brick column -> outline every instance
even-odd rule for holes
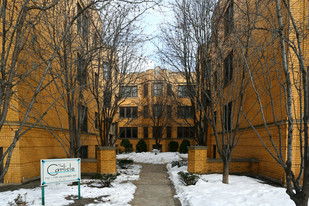
[[[199,173],[201,174],[206,173],[207,165],[207,151],[208,147],[204,146],[189,146],[188,149],[188,172],[195,173]]]
[[[115,174],[117,173],[116,166],[116,147],[102,146],[97,148],[97,172],[101,174]]]

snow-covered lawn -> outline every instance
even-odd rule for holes
[[[201,175],[196,185],[186,186],[181,182],[178,173],[180,171],[187,171],[187,166],[179,167],[172,167],[169,163],[167,166],[170,177],[176,189],[177,196],[180,200],[183,206],[238,206],[291,206],[295,205],[292,200],[290,200],[283,187],[276,187],[266,184],[259,180],[245,176],[241,176],[229,175],[229,184],[222,184],[222,174],[217,174]]]
[[[221,184],[222,174],[217,174],[201,175],[196,185],[190,186],[185,186],[180,180],[178,173],[180,171],[187,171],[187,166],[177,167],[172,167],[170,163],[173,161],[177,161],[188,156],[177,153],[160,153],[156,155],[150,152],[145,153],[134,153],[117,155],[117,159],[130,159],[136,162],[144,163],[161,164],[169,163],[167,167],[170,178],[175,186],[177,195],[183,206],[275,206],[293,206],[294,204],[287,195],[284,188],[280,187],[275,187],[264,183],[260,180],[244,176],[238,176],[230,175],[230,184]],[[132,165],[129,170],[122,169],[118,169],[119,176],[112,184],[112,188],[100,188],[99,181],[92,179],[83,179],[81,182],[81,194],[83,198],[94,198],[93,203],[87,204],[90,206],[98,205],[111,206],[127,206],[129,202],[133,199],[136,187],[131,181],[139,179],[139,174],[142,167],[138,165]],[[70,197],[77,198],[77,186],[73,186],[66,184],[59,184],[57,185],[50,185],[45,188],[45,202],[47,206],[62,205],[68,205],[74,202]],[[14,200],[18,194],[22,195],[26,194],[26,201],[30,203],[29,205],[41,205],[41,187],[31,189],[22,189],[4,192],[0,192],[0,205],[3,206]]]
[[[134,153],[122,154],[117,155],[117,159],[130,159],[134,161],[134,162],[143,163],[160,164],[164,164],[169,163],[173,161],[176,161],[181,160],[181,156],[185,157],[188,155],[182,155],[178,153],[170,152],[159,153],[157,154],[150,152],[135,153],[133,152]]]
[[[136,186],[132,183],[128,181],[139,180],[139,174],[141,169],[141,165],[131,165],[129,169],[125,170],[123,169],[118,169],[119,175],[116,180],[112,183],[112,187],[108,188],[100,188],[100,181],[93,179],[81,179],[81,195],[83,199],[88,198],[95,198],[94,203],[88,204],[89,206],[93,205],[116,206],[126,206],[133,199],[136,188]],[[45,205],[49,206],[53,206],[68,205],[74,202],[71,197],[73,196],[73,200],[77,198],[78,190],[78,186],[73,186],[70,184],[63,183],[59,184],[48,185],[45,189]],[[41,189],[42,188],[38,187],[33,189],[21,189],[12,191],[0,192],[0,205],[2,206],[9,205],[8,202],[14,202],[14,200],[20,193],[23,197],[23,200],[25,200],[31,205],[41,205]]]

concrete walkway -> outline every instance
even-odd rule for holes
[[[130,204],[134,206],[182,206],[179,200],[173,197],[175,194],[173,186],[168,177],[166,165],[141,164],[140,164],[142,168],[140,175],[140,180],[133,183],[137,186],[136,191],[134,195],[134,200]]]

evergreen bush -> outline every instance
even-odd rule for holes
[[[117,162],[118,166],[122,169],[127,169],[133,162],[133,160],[127,159],[121,159],[123,160],[118,160]]]
[[[123,139],[120,144],[121,146],[125,147],[125,152],[128,153],[133,151],[133,149],[132,145],[128,139]]]
[[[146,142],[142,139],[140,140],[139,141],[136,146],[136,152],[147,152],[147,147]]]
[[[170,143],[169,141],[168,147],[168,151],[171,152],[177,152],[178,151],[179,143],[175,141],[171,141]]]
[[[188,172],[179,171],[181,172],[178,172],[178,174],[180,177],[180,178],[184,185],[188,186],[189,185],[195,185],[199,178],[200,177],[196,175]]]
[[[187,147],[190,146],[190,141],[188,140],[183,140],[180,146],[180,148],[179,152],[182,153],[188,153],[188,151]]]

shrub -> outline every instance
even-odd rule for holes
[[[189,185],[195,185],[199,178],[199,176],[188,172],[179,171],[181,172],[178,172],[178,174],[180,177],[180,178],[184,185],[188,186]]]
[[[111,174],[97,174],[92,177],[96,177],[93,179],[99,179],[102,185],[102,187],[111,187],[111,183],[117,178],[117,175]]]
[[[180,148],[179,152],[182,153],[188,153],[188,151],[187,147],[190,146],[190,141],[188,140],[183,140],[180,146]]]
[[[8,202],[8,205],[11,206],[25,206],[32,205],[34,204],[34,200],[32,203],[30,203],[26,201],[26,197],[27,193],[26,194],[25,192],[24,197],[20,194],[18,194],[18,195],[14,200],[14,202]]]
[[[136,146],[136,152],[147,152],[147,147],[146,142],[142,139],[140,140],[139,141]]]
[[[121,160],[118,160],[117,162],[118,166],[122,169],[127,169],[133,162],[133,160],[125,159]]]
[[[133,149],[132,145],[128,139],[123,139],[120,144],[121,146],[125,147],[125,151],[126,153],[134,151],[133,150]]]
[[[184,166],[188,165],[187,164],[187,162],[179,161],[172,161],[171,164],[172,168],[173,167],[177,166],[178,168]]]
[[[169,141],[168,147],[168,151],[171,152],[177,152],[179,145],[179,143],[175,141],[171,141],[170,143]]]

